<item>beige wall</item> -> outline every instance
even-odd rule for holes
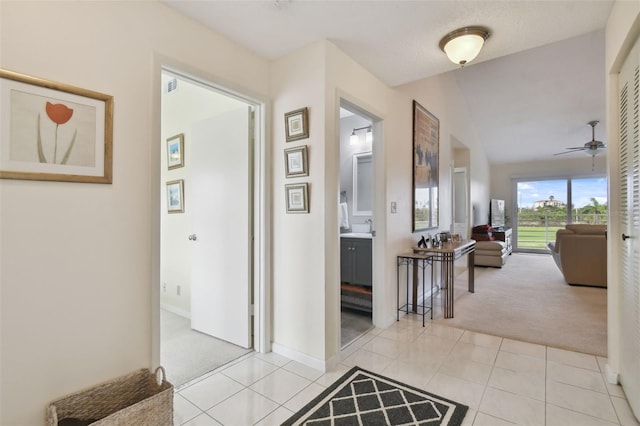
[[[154,58],[161,54],[253,93],[268,94],[268,63],[155,2],[23,2],[1,1],[0,6],[0,67],[109,94],[114,96],[114,132],[113,185],[0,180],[1,348],[1,402],[0,425],[43,425],[46,404],[66,394],[152,364],[152,294],[159,282],[152,282],[153,238],[152,209],[160,209],[159,124],[154,117],[152,77]]]

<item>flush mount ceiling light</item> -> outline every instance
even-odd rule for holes
[[[449,59],[454,63],[463,66],[477,57],[485,41],[490,35],[488,28],[478,26],[466,27],[451,32],[442,38],[439,45],[442,51],[446,53]]]

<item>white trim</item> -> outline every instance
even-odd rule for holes
[[[336,137],[338,161],[340,150],[340,107],[346,108],[372,121],[373,137],[371,148],[373,162],[374,188],[372,219],[376,235],[372,241],[373,271],[372,275],[373,305],[372,319],[374,326],[381,327],[390,324],[389,320],[395,319],[395,308],[392,301],[384,295],[395,294],[395,284],[392,290],[386,287],[386,257],[386,225],[387,219],[385,206],[387,202],[384,147],[384,121],[383,114],[364,102],[350,95],[342,89],[336,89],[335,105],[336,123]],[[339,257],[340,246],[337,238],[336,255],[338,259],[337,265],[340,266]],[[338,340],[336,347],[340,348],[340,332],[336,333]],[[339,186],[335,192],[339,195]],[[336,314],[340,316],[340,308]],[[339,234],[339,228],[334,231]],[[340,292],[338,284],[336,291]],[[338,318],[338,327],[340,324],[340,318]],[[384,306],[386,301],[389,306]],[[334,211],[338,209],[337,204]]]
[[[165,310],[172,313],[187,319],[191,318],[190,312],[187,311],[168,304],[166,303],[161,303],[160,306],[161,310]]]
[[[253,207],[254,231],[253,293],[255,305],[253,347],[256,352],[270,352],[271,332],[270,307],[271,303],[271,256],[268,249],[271,245],[270,204],[270,171],[269,136],[270,132],[268,102],[266,98],[240,87],[233,83],[158,53],[154,51],[152,76],[150,80],[152,96],[151,100],[152,122],[156,123],[151,130],[151,141],[161,140],[161,89],[161,76],[164,71],[199,83],[249,104],[255,108],[254,141],[254,203]],[[161,144],[150,143],[150,171],[151,193],[150,197],[151,257],[151,279],[153,283],[160,282],[160,213],[161,159]],[[151,294],[151,368],[160,365],[160,287],[153,284]]]
[[[609,363],[608,362],[605,366],[605,372],[604,374],[607,381],[610,384],[616,385],[619,384],[619,374],[618,372],[613,370],[613,369]]]
[[[312,357],[308,355],[294,350],[274,342],[272,344],[272,351],[277,354],[283,356],[287,358],[301,363],[307,366],[322,372],[328,372],[328,367],[329,361],[323,361]],[[334,366],[336,364],[332,361]]]

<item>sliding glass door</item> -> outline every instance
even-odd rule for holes
[[[514,249],[521,251],[540,252],[547,252],[547,246],[548,242],[554,241],[557,229],[564,228],[567,223],[607,224],[607,182],[605,177],[590,177],[588,178],[567,178],[557,179],[519,180],[515,181],[515,190],[517,198],[515,221],[515,240]]]

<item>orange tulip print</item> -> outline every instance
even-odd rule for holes
[[[73,109],[68,108],[63,104],[53,104],[47,101],[46,106],[46,112],[50,119],[58,125],[62,125],[69,121],[73,114]]]
[[[60,125],[63,125],[69,121],[73,115],[74,110],[63,104],[53,104],[50,102],[46,102],[45,109],[47,116],[56,124],[54,149],[53,158],[53,164],[57,163],[58,137],[58,129]],[[38,137],[37,144],[39,160],[42,164],[47,162],[42,145],[40,130],[40,115],[38,115]],[[77,134],[77,128],[60,163],[61,164],[66,164],[72,149],[75,143]]]

